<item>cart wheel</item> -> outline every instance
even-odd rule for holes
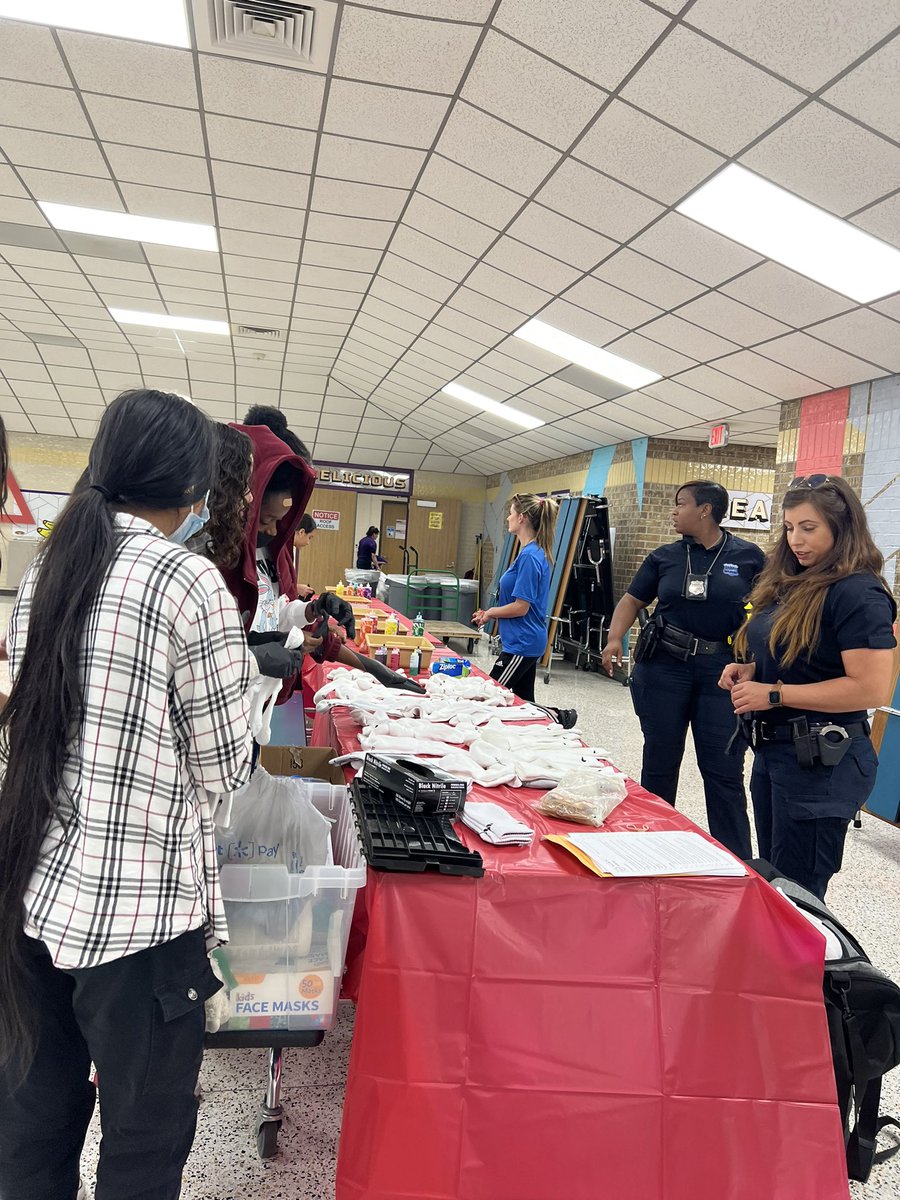
[[[256,1137],[258,1158],[264,1162],[273,1159],[277,1156],[278,1148],[278,1137],[282,1122],[278,1120],[267,1120],[260,1118],[257,1124],[257,1130]]]

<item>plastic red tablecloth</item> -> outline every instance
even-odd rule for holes
[[[369,872],[364,919],[355,929],[358,1007],[341,1135],[335,1200],[599,1200],[846,1200],[848,1188],[822,996],[823,939],[756,875],[735,879],[601,880],[539,836],[576,828],[542,818],[533,808],[540,792],[475,788],[473,797],[501,802],[538,830],[529,849],[491,848],[465,829],[462,836],[485,857],[485,876],[479,880]],[[610,827],[694,828],[666,804],[630,783],[629,795],[608,823]],[[356,747],[356,729],[345,710],[318,715],[314,742],[345,752]]]

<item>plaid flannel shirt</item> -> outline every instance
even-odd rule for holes
[[[159,944],[203,925],[210,943],[228,938],[219,886],[214,831],[208,797],[230,792],[248,782],[252,763],[246,688],[255,669],[234,601],[215,567],[168,540],[146,521],[118,514],[120,541],[110,570],[87,621],[82,652],[84,720],[69,749],[64,772],[64,823],[55,818],[49,827],[26,896],[26,933],[45,942],[57,967],[89,968]],[[9,629],[10,674],[14,680],[22,666],[38,560],[27,573],[19,591]]]

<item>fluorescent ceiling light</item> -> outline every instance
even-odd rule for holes
[[[116,308],[108,308],[109,313],[118,324],[128,324],[191,332],[229,336],[230,331],[228,323],[220,321],[145,312]]]
[[[677,206],[677,211],[775,261],[858,302],[867,303],[900,290],[900,250],[736,164],[729,165]]]
[[[541,420],[502,403],[496,401],[455,382],[451,382],[440,390],[446,394],[476,408],[526,429],[533,429],[546,423]]]
[[[136,216],[125,213],[101,210],[48,202],[38,201],[39,206],[51,224],[59,230],[214,252],[218,250],[216,232],[213,226],[165,219]]]
[[[185,48],[191,47],[184,0],[147,0],[146,4],[132,0],[0,0],[0,16],[28,22]]]
[[[631,361],[564,332],[538,319],[532,319],[515,332],[515,336],[633,390],[661,381],[662,376]]]

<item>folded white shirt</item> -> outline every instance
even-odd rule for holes
[[[462,822],[475,832],[485,841],[495,845],[530,845],[534,836],[534,830],[513,816],[501,806],[488,802],[468,802],[461,815]]]

